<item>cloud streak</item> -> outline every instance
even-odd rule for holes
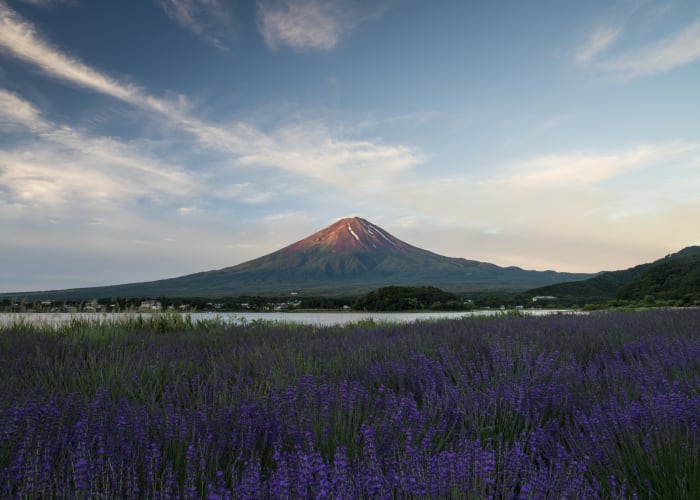
[[[342,13],[338,8],[336,2],[313,0],[301,0],[291,1],[285,0],[276,2],[261,2],[258,7],[259,27],[267,45],[274,49],[282,45],[286,45],[296,49],[306,49],[326,51],[335,47],[346,29],[350,28],[343,23]]]
[[[637,48],[625,51],[617,55],[601,58],[600,56],[622,36],[622,27],[602,26],[593,31],[586,43],[575,52],[574,60],[578,65],[590,67],[604,76],[621,81],[625,81],[666,72],[692,63],[700,59],[700,20],[697,20],[680,31],[672,35]]]
[[[0,50],[22,61],[38,66],[42,71],[55,78],[104,94],[140,107],[144,107],[156,111],[165,112],[171,108],[172,104],[145,94],[140,88],[134,85],[120,82],[84,64],[76,58],[67,55],[53,47],[39,35],[33,25],[23,20],[3,2],[0,1]]]
[[[30,130],[39,131],[45,128],[46,124],[40,114],[39,110],[13,93],[0,89],[0,130],[8,131]]]
[[[383,2],[377,2],[371,8],[361,7],[348,0],[259,0],[258,5],[258,27],[268,47],[274,49],[284,45],[296,50],[329,51],[336,47],[340,40],[354,29],[359,23],[376,16],[384,10]]]
[[[558,188],[564,186],[591,187],[620,176],[648,166],[667,158],[698,150],[700,146],[678,142],[667,144],[641,145],[626,151],[609,154],[578,153],[565,155],[549,155],[530,159],[510,166],[507,175],[499,181],[543,188]]]
[[[29,4],[38,7],[46,8],[51,7],[62,4],[70,3],[74,0],[19,0],[23,3]]]
[[[580,64],[587,64],[596,56],[603,51],[617,40],[622,32],[622,27],[617,27],[601,26],[594,31],[589,37],[586,44],[577,51],[575,55],[575,61]]]
[[[380,176],[402,171],[415,165],[421,156],[405,146],[384,145],[369,141],[354,141],[335,138],[325,129],[301,130],[297,127],[283,127],[271,134],[266,134],[250,124],[238,122],[221,126],[204,122],[189,112],[189,105],[184,97],[177,101],[170,101],[150,95],[138,86],[121,82],[86,65],[78,59],[67,55],[44,40],[30,23],[26,22],[0,1],[0,49],[17,58],[38,67],[50,76],[126,102],[141,110],[155,113],[194,136],[200,144],[218,151],[229,153],[240,159],[241,165],[255,165],[282,170],[339,186],[344,184],[356,174],[370,172]]]
[[[602,61],[599,66],[603,71],[613,76],[626,80],[666,72],[693,63],[700,58],[700,21],[696,21],[675,35],[648,45],[637,50],[626,52],[618,57]]]
[[[227,3],[221,0],[158,0],[158,4],[168,17],[183,27],[221,50],[226,50],[225,40],[231,35],[231,16]]]
[[[534,268],[589,272],[607,268],[613,269],[648,260],[641,249],[658,249],[657,255],[686,246],[693,237],[688,231],[693,216],[698,217],[697,184],[688,174],[697,164],[700,144],[678,142],[652,143],[604,153],[595,152],[537,156],[520,162],[502,165],[489,178],[459,177],[437,177],[403,180],[386,194],[396,214],[419,214],[418,223],[407,229],[408,241],[425,248],[434,248],[434,240],[439,239],[444,254],[479,259],[504,265],[515,265]],[[626,182],[628,177],[634,175],[635,183]],[[630,261],[630,252],[640,254]],[[387,228],[396,227],[398,223],[388,223]]]
[[[272,133],[269,137],[261,138],[250,144],[255,146],[241,156],[239,161],[244,165],[275,166],[294,174],[298,174],[339,187],[350,189],[357,189],[381,182],[406,171],[421,161],[421,154],[406,146],[378,145],[371,141],[335,139],[327,128],[319,125],[300,124],[282,128]]]
[[[72,202],[96,200],[108,203],[128,203],[140,197],[175,196],[187,196],[196,186],[194,180],[183,171],[164,165],[133,145],[122,143],[113,139],[93,137],[71,127],[57,125],[45,119],[37,108],[10,92],[0,90],[0,127],[25,132],[24,139],[12,149],[0,150],[0,184],[4,201],[21,206],[49,206]]]

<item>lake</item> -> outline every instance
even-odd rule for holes
[[[221,318],[225,323],[238,324],[259,320],[282,322],[291,322],[324,326],[337,325],[371,319],[378,321],[403,322],[425,321],[443,319],[451,319],[474,316],[494,316],[508,312],[500,310],[477,310],[475,311],[425,312],[336,312],[329,311],[307,312],[243,312],[227,313],[205,312],[183,313],[190,315],[194,321]],[[26,321],[32,323],[59,324],[74,319],[84,319],[98,321],[118,320],[123,317],[134,316],[134,313],[0,313],[0,326],[10,324],[15,321]],[[578,312],[570,310],[559,310],[525,309],[517,312],[530,315],[570,314]],[[148,316],[152,313],[142,313],[143,316]]]

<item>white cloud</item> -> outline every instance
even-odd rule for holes
[[[488,178],[457,177],[403,178],[384,194],[384,206],[395,212],[384,227],[415,245],[448,255],[541,269],[588,271],[628,266],[677,250],[698,239],[692,215],[698,216],[696,165],[700,144],[678,142],[647,144],[615,151],[545,155],[501,166]]]
[[[369,8],[355,4],[349,0],[259,0],[258,5],[258,23],[260,31],[267,45],[273,49],[283,45],[299,50],[312,50],[327,51],[333,49],[343,37],[355,28],[357,24],[369,18],[377,16],[384,8],[384,2],[376,2]]]
[[[227,48],[225,42],[232,34],[231,15],[228,2],[220,0],[158,0],[158,4],[169,17],[183,27],[222,50]]]
[[[697,21],[675,35],[633,51],[628,52],[616,58],[601,62],[601,68],[606,72],[624,79],[630,79],[669,71],[675,68],[689,64],[700,58],[700,21]]]
[[[0,1],[0,50],[28,63],[36,65],[49,75],[98,92],[102,93],[138,106],[164,112],[171,108],[172,104],[145,94],[141,89],[134,85],[120,82],[84,64],[76,58],[65,54],[44,41],[31,24],[23,20],[5,4]]]
[[[287,45],[296,49],[330,50],[335,47],[346,28],[343,24],[336,6],[335,2],[319,0],[299,0],[295,1],[265,2],[259,3],[259,22],[260,30],[268,46],[275,49],[280,45]]]
[[[370,174],[377,178],[394,175],[416,164],[420,159],[420,155],[408,147],[387,145],[370,141],[355,141],[335,138],[326,128],[313,126],[282,127],[272,134],[266,134],[250,124],[238,122],[221,126],[206,123],[189,113],[186,100],[170,101],[152,96],[136,85],[123,83],[86,65],[76,58],[68,56],[42,39],[31,24],[24,21],[4,4],[0,2],[0,48],[20,59],[37,66],[49,75],[116,98],[145,111],[153,112],[191,134],[206,147],[238,157],[242,165],[255,165],[282,170],[337,185],[344,183],[359,174],[361,179],[368,179]]]
[[[252,182],[229,183],[219,187],[214,190],[214,194],[219,198],[232,201],[253,204],[263,203],[271,200],[276,194],[270,190],[259,190]]]
[[[420,154],[407,146],[384,145],[369,141],[336,139],[326,128],[317,124],[300,124],[282,128],[264,139],[256,142],[239,160],[243,165],[275,166],[293,174],[298,174],[349,190],[358,189],[384,181],[409,169],[421,160]]]
[[[56,5],[73,3],[74,0],[19,0],[23,3],[29,4],[38,7],[42,7],[44,8],[48,7],[52,7]]]
[[[696,21],[679,32],[635,49],[628,50],[617,55],[604,58],[597,57],[614,42],[618,39],[622,32],[621,28],[601,27],[594,31],[586,45],[579,49],[574,56],[575,61],[580,64],[589,66],[604,76],[624,81],[665,72],[693,63],[700,58],[700,21]]]
[[[584,64],[589,62],[597,55],[602,52],[619,38],[622,31],[622,27],[601,26],[594,30],[589,37],[585,45],[578,50],[574,56],[577,63]]]
[[[544,188],[557,188],[561,186],[567,186],[588,187],[647,166],[668,157],[681,154],[698,149],[700,146],[676,142],[668,144],[641,145],[626,151],[609,154],[578,153],[563,155],[549,155],[530,159],[510,166],[506,175],[498,182],[504,182]]]
[[[10,92],[0,89],[0,130],[8,131],[28,129],[38,131],[46,128],[47,125],[41,117],[39,111],[31,104],[23,100],[14,94]]]
[[[5,199],[24,206],[47,206],[91,200],[112,203],[130,202],[141,196],[153,197],[158,195],[183,196],[196,187],[194,180],[183,171],[163,164],[143,150],[136,144],[123,143],[113,139],[94,137],[67,126],[54,124],[44,118],[36,107],[10,92],[0,90],[0,128],[7,130],[24,130],[23,140],[12,149],[6,148],[0,152],[0,185]]]
[[[140,198],[148,199],[186,197],[194,185],[185,181],[185,176],[181,179],[174,173],[160,172],[140,160],[136,163],[128,158],[119,158],[108,144],[90,154],[63,149],[58,145],[35,144],[31,153],[20,151],[0,151],[0,183],[3,187],[3,198],[8,202],[26,207],[59,209],[72,207],[111,206],[133,204]]]

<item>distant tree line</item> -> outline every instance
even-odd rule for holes
[[[650,301],[673,301],[680,302],[680,305],[694,305],[700,298],[700,255],[693,255],[658,264],[647,271],[641,277],[621,288],[617,294],[617,298],[623,300]]]
[[[358,299],[353,306],[354,310],[375,311],[396,311],[419,310],[463,310],[471,307],[456,295],[434,287],[389,286],[378,289]]]
[[[158,303],[163,310],[172,309],[180,311],[221,311],[221,312],[286,310],[299,309],[342,309],[352,304],[357,297],[323,297],[317,296],[305,297],[286,295],[282,296],[263,296],[211,297],[169,297],[165,296],[123,297],[92,299],[67,299],[69,300],[32,298],[0,298],[0,311],[13,312],[26,312],[30,311],[43,312],[122,312],[137,311],[145,303]]]
[[[334,310],[352,306],[353,310],[378,311],[440,310],[460,310],[498,308],[582,308],[587,309],[700,306],[700,255],[690,255],[654,265],[635,277],[627,271],[607,273],[617,280],[613,282],[601,275],[582,284],[574,283],[545,300],[532,301],[534,295],[540,296],[547,290],[543,288],[520,293],[489,291],[477,292],[463,298],[435,287],[391,286],[380,288],[361,297],[334,297],[291,295],[269,296],[248,295],[232,297],[118,297],[94,299],[44,299],[39,296],[6,298],[0,299],[0,311],[77,312],[91,311],[100,312],[119,312],[138,311],[145,302],[159,303],[163,310],[192,311],[219,311],[223,312],[315,309]]]

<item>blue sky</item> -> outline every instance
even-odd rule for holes
[[[700,5],[695,1],[502,2],[382,0],[373,1],[333,0],[0,0],[0,291],[50,289],[145,281],[234,265],[283,247],[345,216],[360,215],[409,243],[441,254],[527,268],[590,272],[626,268],[700,242]]]

